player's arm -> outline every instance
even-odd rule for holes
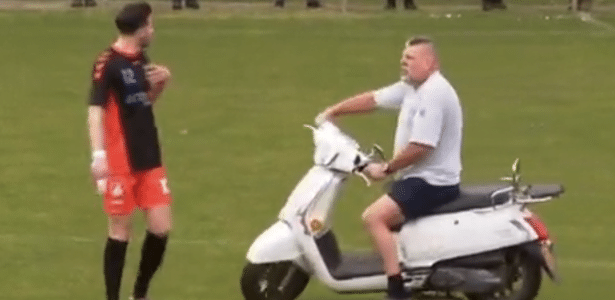
[[[164,66],[151,64],[146,67],[146,77],[150,85],[150,89],[148,92],[148,97],[151,103],[155,103],[158,98],[162,93],[167,83],[171,76],[169,69]]]
[[[111,62],[108,61],[109,57],[109,53],[103,53],[98,59],[94,67],[92,79],[92,86],[91,93],[88,105],[87,120],[88,129],[92,158],[91,171],[93,176],[96,180],[104,178],[107,174],[108,169],[107,158],[105,147],[104,132],[104,108],[107,104],[110,88],[111,79],[115,70]]]
[[[108,170],[107,157],[104,145],[104,110],[103,106],[93,105],[88,106],[88,118],[87,120],[89,129],[89,133],[92,157],[91,169],[93,177],[97,180],[105,177]]]
[[[90,105],[88,108],[88,116],[87,121],[89,129],[89,134],[90,140],[91,150],[93,154],[101,151],[105,151],[104,142],[104,131],[103,127],[104,115],[104,107],[97,105]]]

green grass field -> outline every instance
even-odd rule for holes
[[[506,12],[487,14],[474,10],[440,7],[409,14],[360,11],[342,16],[334,11],[308,12],[301,10],[222,13],[216,16],[202,12],[161,13],[156,21],[157,38],[150,51],[151,59],[169,66],[175,77],[155,109],[174,198],[175,226],[163,269],[153,281],[152,300],[242,299],[238,282],[247,249],[254,238],[274,220],[286,197],[311,163],[312,143],[310,132],[302,127],[326,106],[358,92],[383,86],[398,79],[398,60],[404,40],[412,34],[428,34],[438,41],[444,73],[458,90],[465,112],[464,181],[470,183],[494,181],[508,173],[513,159],[521,157],[525,182],[562,182],[568,190],[562,199],[536,207],[557,240],[563,284],[557,287],[546,279],[538,299],[550,300],[609,299],[615,280],[613,180],[615,176],[615,145],[613,141],[615,17],[598,13],[596,22],[584,22],[562,10],[512,9]],[[104,10],[86,11],[0,11],[0,55],[3,59],[0,84],[0,299],[33,300],[104,299],[101,264],[107,222],[89,179],[89,149],[84,118],[93,58],[115,38],[111,12]],[[360,221],[361,210],[382,192],[381,187],[367,188],[357,179],[352,181],[337,210],[336,230],[344,249],[370,247]],[[342,125],[366,147],[379,142],[390,154],[395,115],[380,114],[346,119]],[[138,219],[134,241],[130,246],[122,295],[128,299],[135,273],[144,225]],[[381,299],[381,295],[339,296],[313,280],[300,300]]]

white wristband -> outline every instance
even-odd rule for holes
[[[92,159],[97,159],[106,158],[106,151],[104,150],[97,150],[92,153]]]

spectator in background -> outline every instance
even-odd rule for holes
[[[592,0],[577,0],[577,10],[580,11],[590,11],[592,4]],[[573,2],[574,1],[570,0],[568,9],[571,10],[573,9]]]
[[[95,7],[97,4],[95,0],[73,0],[71,3],[71,7],[77,8],[78,7]]]
[[[417,7],[414,2],[414,0],[404,0],[404,9],[409,10],[415,10],[418,8]],[[386,3],[385,9],[389,10],[393,10],[396,9],[396,0],[387,0],[387,5]]]
[[[200,7],[198,0],[185,0],[185,7],[188,8],[195,9],[199,9]],[[184,7],[182,5],[182,0],[172,0],[172,9],[175,10],[180,10]]]
[[[322,6],[322,5],[319,0],[307,0],[306,3],[306,7],[309,8],[318,8]],[[275,0],[274,5],[276,7],[280,7],[280,8],[284,7],[285,1],[286,0]]]
[[[488,11],[496,9],[504,10],[506,9],[506,5],[504,4],[503,0],[482,0],[482,7],[483,11]]]

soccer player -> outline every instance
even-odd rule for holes
[[[161,154],[152,106],[161,93],[170,77],[167,67],[150,64],[144,51],[152,40],[154,31],[151,5],[144,2],[126,4],[117,15],[115,21],[120,34],[116,41],[99,55],[94,64],[92,75],[92,88],[88,111],[88,123],[92,154],[91,172],[104,199],[104,209],[108,217],[108,237],[104,251],[104,276],[108,300],[118,300],[126,252],[131,233],[132,216],[136,208],[143,209],[147,224],[147,231],[142,248],[141,259],[133,293],[134,299],[145,299],[152,278],[162,261],[171,227],[171,197],[161,159]]]
[[[383,258],[384,268],[388,277],[387,299],[409,299],[411,295],[404,289],[394,236],[392,230],[403,222],[421,217],[438,207],[453,200],[458,196],[461,166],[462,122],[462,111],[458,97],[454,89],[445,77],[440,73],[438,57],[433,42],[425,37],[409,39],[402,54],[401,62],[402,80],[379,90],[359,94],[328,108],[317,117],[317,123],[347,114],[371,112],[377,108],[395,109],[399,111],[393,158],[386,163],[371,163],[363,171],[377,181],[395,173],[395,180],[387,194],[383,195],[366,209],[363,215],[363,221],[372,238],[375,247]]]

